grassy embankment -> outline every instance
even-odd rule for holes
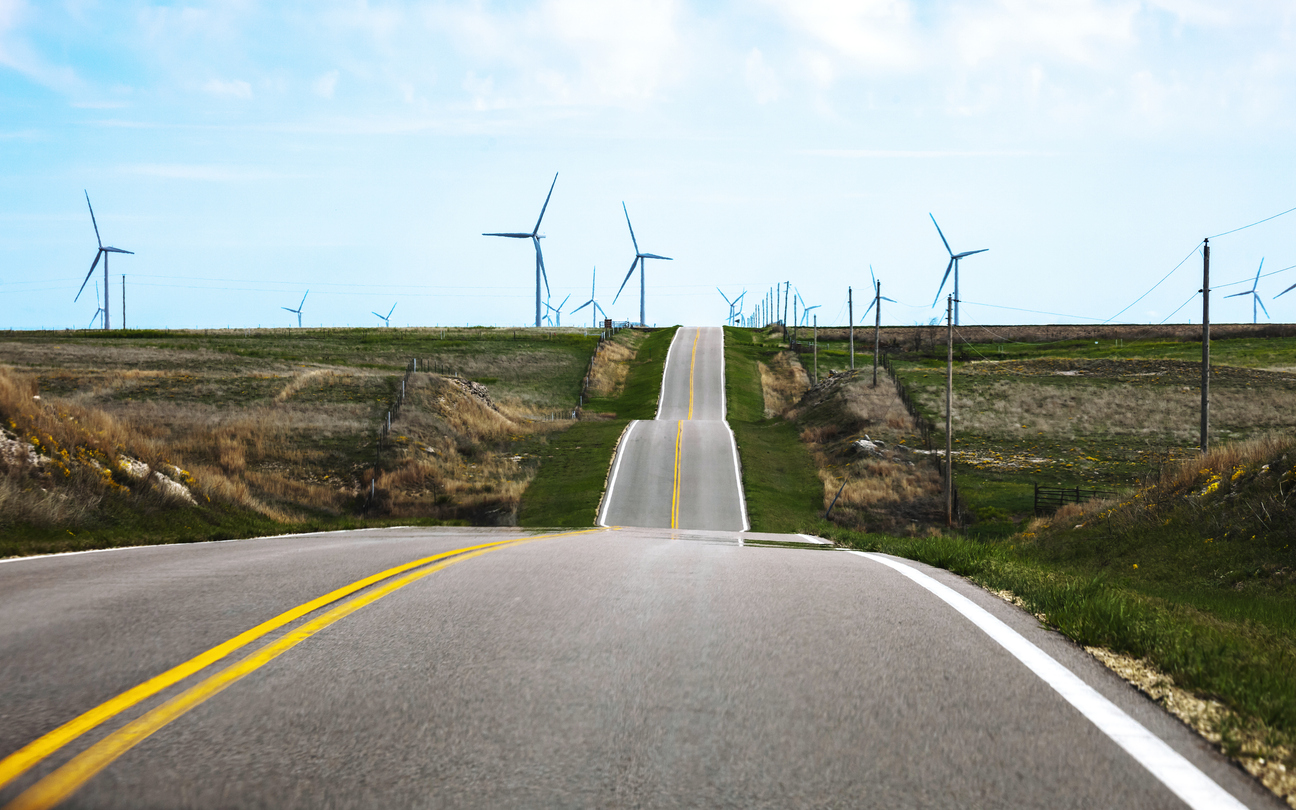
[[[1214,343],[1213,412],[1218,450],[1203,460],[1195,451],[1197,370],[1186,363],[1201,347],[1164,341],[1122,346],[1082,343],[993,347],[997,363],[981,359],[991,347],[966,345],[955,375],[956,477],[975,521],[965,534],[901,537],[833,524],[818,532],[847,546],[906,556],[966,575],[989,589],[1010,593],[1024,606],[1119,668],[1140,669],[1139,659],[1155,667],[1141,685],[1290,801],[1296,801],[1296,601],[1296,441],[1291,440],[1293,378],[1280,370],[1296,360],[1296,340],[1277,338]],[[886,403],[870,403],[850,390],[868,385],[842,376],[840,396],[824,396],[791,413],[812,446],[821,425],[852,422],[845,406],[858,399],[876,424],[886,422]],[[1067,507],[1048,520],[1032,520],[1032,482],[1118,489],[1124,496],[1112,502]],[[932,417],[941,413],[944,353],[939,357],[909,356],[898,364],[899,372]],[[845,351],[830,349],[820,369],[845,366]],[[1171,697],[1170,682],[1205,699]]]
[[[782,350],[766,332],[730,327],[725,327],[725,346],[727,418],[735,436],[742,465],[744,489],[752,532],[819,533],[828,525],[821,519],[823,486],[817,475],[813,458],[799,439],[799,429],[795,424],[769,412],[781,409],[774,402],[767,402],[766,389],[771,386],[762,384],[762,363],[768,376]],[[778,389],[771,389],[769,399],[775,399]]]
[[[0,462],[0,556],[156,542],[178,542],[355,526],[357,508],[372,470],[377,424],[396,393],[407,359],[418,356],[427,367],[486,385],[493,402],[436,373],[416,373],[410,399],[394,428],[395,450],[385,454],[379,482],[388,516],[401,522],[511,522],[517,498],[538,464],[545,434],[569,424],[550,418],[572,408],[597,337],[582,330],[440,329],[312,329],[10,333],[0,336],[0,376],[6,393],[0,411],[6,434]],[[154,472],[189,490],[193,504]]]
[[[578,527],[594,525],[607,476],[617,442],[629,421],[655,418],[667,353],[678,326],[646,333],[638,332],[621,333],[633,339],[634,358],[625,357],[624,379],[606,386],[585,404],[582,419],[563,432],[550,437],[537,473],[523,496],[519,513],[519,525],[537,527]]]

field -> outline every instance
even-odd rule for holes
[[[372,475],[379,423],[395,398],[408,360],[419,360],[405,408],[392,430],[396,451],[385,455],[378,475],[382,496],[370,515],[448,521],[509,523],[515,519],[518,496],[538,465],[547,432],[566,426],[599,337],[582,329],[309,329],[301,330],[250,330],[0,333],[0,369],[8,394],[1,406],[8,448],[36,442],[40,453],[78,462],[66,474],[45,463],[6,461],[0,516],[7,540],[0,554],[93,547],[154,539],[183,540],[346,524],[358,515]],[[156,472],[193,490],[197,505],[158,497]],[[123,457],[142,465],[140,476],[120,474]],[[484,386],[484,398],[466,383]]]

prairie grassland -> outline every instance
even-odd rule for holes
[[[508,521],[496,513],[515,508],[523,463],[465,457],[491,446],[562,424],[534,421],[541,415],[572,408],[597,338],[576,330],[452,330],[443,340],[441,330],[293,330],[284,332],[221,330],[212,332],[10,333],[0,344],[0,369],[7,392],[0,409],[14,436],[38,433],[61,448],[106,461],[123,454],[163,470],[170,464],[186,470],[199,505],[248,511],[277,522],[342,518],[355,513],[371,476],[378,423],[393,399],[408,358],[419,357],[420,366],[473,375],[495,400],[488,416],[473,412],[475,397],[460,397],[441,376],[420,373],[419,386],[441,391],[440,411],[416,434],[426,447],[449,449],[460,464],[434,459],[419,466],[398,458],[396,467],[378,472],[393,485],[392,515],[438,519]],[[126,493],[106,494],[65,481],[48,481],[15,460],[3,464],[5,485],[0,497],[0,522],[7,526],[58,527],[87,530],[122,525],[131,509],[118,503]],[[151,489],[124,483],[139,508],[147,508]],[[420,399],[407,400],[400,422],[418,419]],[[429,482],[435,483],[437,495],[428,500]]]
[[[622,393],[630,369],[630,365],[637,353],[638,348],[646,338],[646,333],[625,329],[612,340],[601,343],[593,359],[590,372],[590,384],[588,392],[590,398],[616,398]]]

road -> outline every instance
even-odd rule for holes
[[[627,428],[618,447],[600,513],[600,525],[740,531],[748,528],[737,449],[725,415],[723,332],[719,327],[682,327],[676,333],[667,358],[656,420],[632,422]]]
[[[658,420],[639,422],[623,439],[602,527],[537,535],[511,529],[383,529],[131,549],[0,561],[0,808],[275,807],[507,807],[1280,808],[1275,799],[1186,728],[1079,649],[1023,612],[957,577],[919,564],[747,531],[731,435],[725,426],[721,334],[680,329],[667,364]]]
[[[1166,744],[1199,807],[1282,806],[1188,730],[1071,644],[1023,612],[950,574],[913,563],[840,551],[760,547],[751,533],[599,528],[538,538],[500,529],[385,529],[46,557],[0,563],[0,796],[6,807],[476,807],[620,807],[1181,808],[1189,805],[1057,690],[1087,690]],[[1056,665],[1082,686],[1051,687],[1016,643]],[[255,638],[266,621],[360,580],[362,586],[306,610]],[[52,741],[48,735],[98,706],[103,716]],[[969,603],[960,610],[928,588],[933,582]],[[363,580],[420,560],[425,562],[363,586]],[[140,689],[177,666],[176,682]],[[205,660],[184,663],[224,643]]]

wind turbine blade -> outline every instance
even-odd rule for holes
[[[74,303],[78,300],[81,293],[91,277],[102,255],[102,252],[97,252],[96,257],[81,286],[77,294],[74,298]]]
[[[720,288],[716,287],[717,291],[722,297],[726,302],[728,304],[732,306],[732,302],[723,292]]]
[[[597,302],[595,302],[594,306],[599,313],[605,318],[607,317],[607,314]]]
[[[290,312],[296,313],[298,311],[296,310],[285,307],[280,308]]]
[[[899,303],[894,300],[895,299],[891,299],[888,297],[882,296],[881,300],[887,301],[893,303]]]
[[[562,309],[570,298],[570,294],[564,298],[557,309],[559,311],[563,310]]]
[[[539,228],[552,194],[553,189],[556,184],[558,174],[556,171],[554,179],[545,201],[534,229],[531,236],[535,236],[538,232]]]
[[[663,260],[674,260],[670,257],[667,257],[654,254],[649,254],[639,254],[644,258],[649,258]]]
[[[305,301],[308,294],[309,294],[309,290],[307,290],[303,297],[298,309],[299,313],[304,306],[304,301]]]
[[[620,292],[624,289],[625,285],[629,280],[633,274],[640,260],[637,255],[633,261],[629,271],[626,276],[614,299],[614,305],[619,297]]]
[[[982,249],[978,250],[970,251],[958,254],[954,257],[960,259],[969,256],[988,251],[988,249]]]
[[[932,220],[948,252],[952,256],[954,255],[938,224],[935,220],[933,215],[929,211],[929,216]]]
[[[134,252],[126,250],[113,247],[104,247],[101,249],[105,252],[113,252],[134,255]]]
[[[1245,291],[1236,294],[1232,294],[1224,296],[1225,298],[1238,297],[1249,295],[1253,295],[1255,293],[1252,291]]]
[[[637,256],[639,251],[633,230],[625,203],[623,202],[623,211],[625,214],[627,222],[635,249]]]
[[[1257,302],[1260,306],[1261,310],[1265,313],[1267,318],[1271,317],[1270,316],[1262,301],[1257,294],[1256,299]]]
[[[487,236],[513,238],[532,238],[534,234],[528,233],[520,233],[508,232],[506,233],[483,233],[482,235]]]
[[[570,314],[574,315],[576,313],[593,303],[594,303],[592,299],[584,303],[573,310]]]
[[[384,319],[385,321],[385,316],[375,311],[371,311],[372,315],[373,314],[380,319]]]
[[[870,263],[869,268],[872,285],[876,290],[877,285],[877,281]]]
[[[97,242],[99,247],[102,248],[102,243],[99,232],[97,228],[97,222],[93,213],[93,209],[88,196],[88,191],[84,191],[92,219],[92,222],[96,235]]]
[[[393,306],[386,317],[389,319],[391,315],[394,311],[396,304],[394,302]]]
[[[1253,293],[1258,285],[1258,281],[1260,277],[1263,266],[1264,258],[1262,257],[1259,267],[1257,271],[1256,277],[1253,283]]]
[[[876,300],[871,301],[861,317],[861,321],[863,321],[863,318],[866,317],[876,303]]]
[[[939,300],[940,295],[954,265],[955,260],[952,258],[947,266],[946,271],[932,305],[934,307]]]
[[[1296,284],[1292,285],[1278,294],[1274,296],[1274,299],[1281,296],[1286,293],[1296,288]]]

